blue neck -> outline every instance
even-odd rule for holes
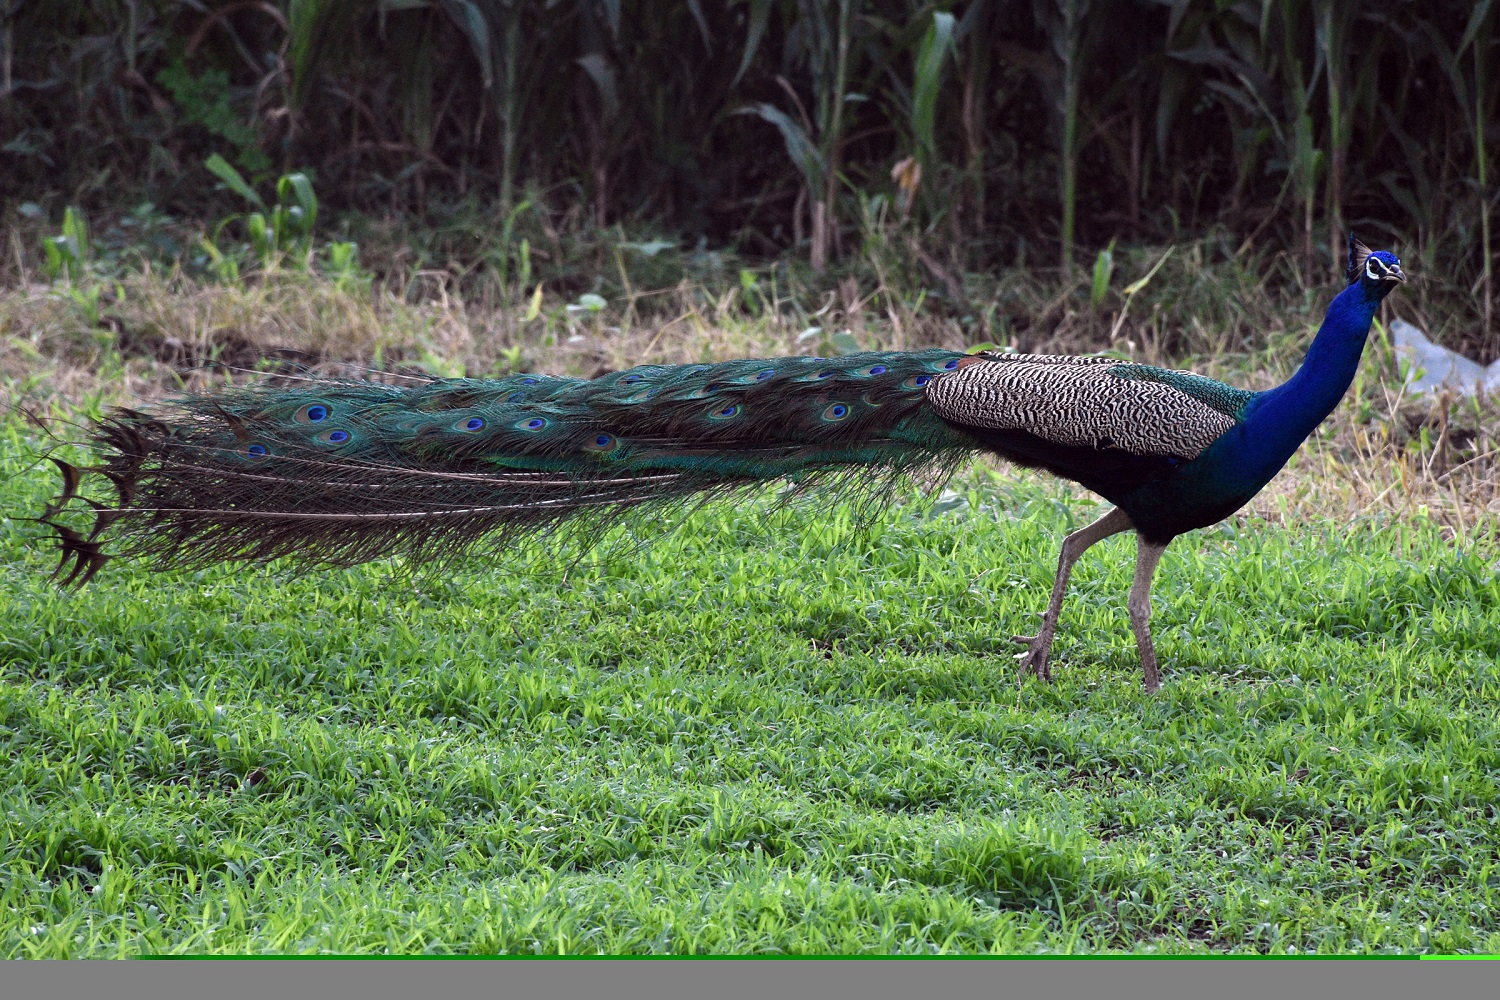
[[[1335,297],[1301,367],[1287,382],[1260,395],[1251,405],[1244,424],[1248,464],[1254,466],[1269,465],[1267,479],[1280,468],[1301,443],[1336,406],[1353,380],[1374,316],[1385,290],[1378,283],[1360,280]]]

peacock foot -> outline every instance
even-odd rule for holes
[[[1013,636],[1012,641],[1029,647],[1026,651],[1015,655],[1020,667],[1019,678],[1023,682],[1028,673],[1034,672],[1040,680],[1050,682],[1051,676],[1049,663],[1050,649],[1053,637],[1049,630],[1044,628],[1037,636]]]

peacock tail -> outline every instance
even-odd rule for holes
[[[100,541],[107,535],[121,554],[149,557],[161,568],[290,556],[315,564],[348,565],[400,552],[424,560],[459,553],[481,539],[499,542],[568,522],[586,529],[622,516],[784,478],[803,491],[835,477],[844,496],[852,489],[879,500],[889,496],[891,481],[920,471],[941,477],[978,444],[924,403],[929,382],[957,368],[964,354],[934,349],[917,353],[864,353],[833,360],[801,357],[678,366],[643,366],[590,379],[522,374],[494,380],[445,379],[410,388],[365,381],[281,380],[179,399],[159,413],[119,410],[94,433],[105,463],[83,471],[61,462],[65,486],[45,517],[61,538],[68,579],[86,581],[106,560]],[[98,472],[112,483],[118,499],[112,506],[89,500],[97,515],[87,535],[58,521],[55,514],[77,496],[83,472]]]

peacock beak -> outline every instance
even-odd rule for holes
[[[1399,264],[1393,264],[1388,266],[1385,276],[1385,280],[1393,280],[1399,283],[1405,283],[1407,279]]]

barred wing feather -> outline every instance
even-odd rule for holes
[[[963,427],[1024,433],[1054,445],[1102,450],[1117,449],[1131,454],[1192,460],[1239,421],[1239,415],[1251,395],[1189,372],[1176,372],[1099,357],[1076,358],[1029,355],[979,356],[928,386],[927,395],[934,410],[947,421]]]

